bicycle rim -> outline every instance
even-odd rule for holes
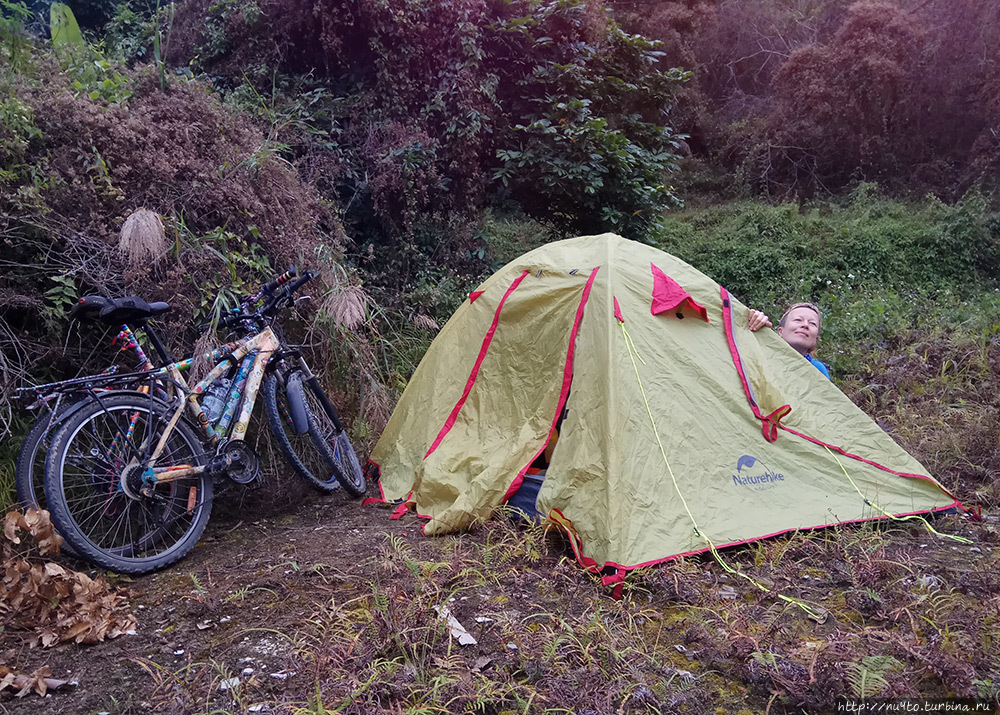
[[[307,406],[315,418],[318,436],[336,467],[335,476],[348,493],[354,496],[360,496],[366,491],[367,483],[348,435],[346,429],[337,430],[334,420],[327,414],[325,405],[316,393],[312,384],[306,382],[304,389]]]

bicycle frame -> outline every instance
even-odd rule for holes
[[[181,363],[174,363],[163,368],[172,380],[181,387],[186,394],[177,405],[149,458],[143,477],[143,481],[156,483],[173,481],[205,472],[209,465],[196,466],[180,465],[158,468],[155,464],[186,408],[196,420],[207,440],[213,444],[217,444],[230,423],[224,420],[226,415],[242,397],[242,405],[238,417],[231,424],[229,441],[243,440],[264,375],[265,369],[273,353],[281,347],[281,343],[271,328],[267,326],[264,330],[237,342],[234,349],[220,362],[193,388],[188,387],[178,368]],[[217,427],[211,425],[199,399],[209,386],[235,366],[240,364],[240,372],[246,374],[246,382],[244,386],[235,385],[229,397],[224,414]]]

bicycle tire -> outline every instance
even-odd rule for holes
[[[280,370],[271,373],[265,378],[263,390],[263,401],[271,432],[285,458],[299,476],[312,488],[323,493],[328,493],[340,487],[340,479],[336,463],[329,450],[325,448],[319,435],[319,426],[316,418],[307,406],[308,434],[297,434],[292,426],[291,416],[287,406],[287,380],[301,380],[301,374],[297,371]]]
[[[19,450],[15,465],[15,488],[17,504],[23,509],[33,508],[41,510],[47,509],[47,502],[44,492],[44,462],[51,442],[50,438],[75,408],[80,408],[81,402],[61,406],[55,415],[40,415],[26,436]],[[77,556],[75,549],[64,539],[59,551],[65,555]]]
[[[164,568],[186,555],[198,541],[210,516],[214,481],[203,473],[184,478],[157,483],[151,496],[144,496],[132,485],[131,494],[122,488],[121,475],[128,463],[138,463],[144,458],[144,443],[157,444],[168,422],[167,408],[159,402],[132,395],[120,395],[93,402],[66,419],[55,436],[45,462],[45,494],[55,528],[80,556],[99,566],[125,574],[140,574]],[[205,461],[202,445],[195,431],[181,419],[168,438],[156,466],[201,465]]]
[[[49,414],[39,415],[24,439],[18,453],[15,464],[15,490],[17,503],[23,509],[31,508],[46,509],[47,505],[44,492],[44,472],[45,456],[52,442],[48,437],[53,437],[63,422],[88,401],[87,394],[75,393],[73,397],[68,398],[59,407],[55,415]]]
[[[328,450],[337,468],[337,478],[344,490],[353,497],[363,496],[367,490],[367,481],[347,432],[343,427],[329,399],[316,379],[304,381],[303,387],[307,406],[316,420],[320,432],[314,436],[320,439],[322,448]]]
[[[55,432],[64,418],[65,412],[72,406],[65,406],[56,415],[46,414],[38,417],[22,442],[15,462],[15,488],[17,503],[23,509],[31,508],[42,509],[46,508],[44,492],[44,466],[45,454],[51,441],[46,438]]]

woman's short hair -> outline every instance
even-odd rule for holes
[[[821,329],[821,315],[819,309],[815,304],[808,302],[798,302],[788,307],[781,317],[778,323],[778,327],[784,327],[787,316],[794,310],[800,308],[807,308],[815,312],[817,316],[817,327]]]

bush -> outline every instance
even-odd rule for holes
[[[462,2],[390,0],[333,3],[299,0],[260,2],[254,20],[238,19],[235,5],[194,0],[180,9],[175,25],[174,58],[210,74],[235,96],[269,106],[262,115],[301,171],[325,166],[324,195],[340,207],[360,249],[354,255],[363,265],[374,268],[373,256],[391,257],[399,269],[382,272],[396,289],[428,263],[474,272],[466,257],[475,251],[474,226],[489,201],[515,202],[531,215],[567,231],[617,230],[639,234],[655,223],[662,209],[677,203],[666,175],[675,168],[676,136],[664,123],[683,73],[662,71],[653,42],[622,32],[593,0],[466,0]],[[292,94],[306,88],[316,100],[307,107]],[[314,76],[316,84],[307,87],[292,75]]]
[[[839,206],[827,203],[801,210],[796,204],[770,205],[748,202],[684,213],[666,221],[653,243],[686,260],[730,289],[738,298],[753,305],[778,307],[797,300],[821,301],[833,290],[854,290],[866,286],[872,290],[952,290],[959,296],[978,291],[980,286],[996,287],[999,270],[996,228],[999,217],[982,195],[973,191],[953,207],[931,198],[920,204],[904,203],[884,197],[874,185],[864,184]]]
[[[272,267],[312,258],[316,246],[343,247],[343,233],[309,186],[302,184],[287,163],[265,151],[267,140],[252,124],[225,108],[196,82],[174,82],[170,93],[160,91],[155,70],[146,66],[127,78],[131,96],[116,103],[75,90],[72,77],[39,51],[33,51],[33,80],[18,79],[0,110],[6,118],[0,140],[5,166],[0,183],[0,234],[7,268],[0,275],[0,318],[6,335],[17,335],[16,344],[0,338],[7,359],[0,364],[0,392],[4,395],[31,372],[36,379],[68,367],[86,371],[89,344],[72,343],[63,351],[64,311],[76,296],[92,292],[141,295],[151,300],[168,300],[174,307],[167,329],[174,350],[187,351],[193,336],[187,332],[192,316],[217,308],[220,291],[231,303],[233,291],[247,288],[266,278]],[[157,247],[158,259],[135,264],[119,248],[119,231],[126,217],[141,207],[160,215],[168,226],[167,247]]]

